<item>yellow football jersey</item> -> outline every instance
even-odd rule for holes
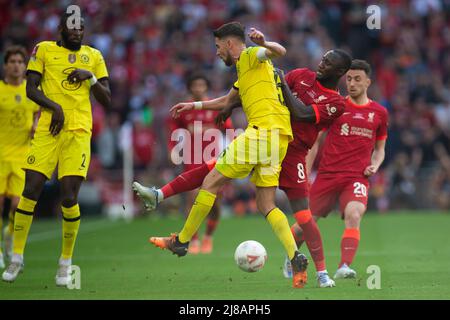
[[[0,161],[19,161],[24,160],[30,146],[30,134],[34,119],[34,113],[39,111],[39,106],[26,97],[26,81],[23,81],[21,85],[15,86],[8,84],[0,80]]]
[[[284,134],[292,138],[292,131],[290,121],[290,114],[288,109],[284,104],[284,99],[280,89],[276,86],[279,81],[278,76],[275,74],[273,65],[270,59],[261,62],[257,57],[257,51],[263,47],[250,47],[242,51],[236,65],[238,78],[234,86],[238,89],[243,109],[246,115],[249,126],[254,126],[265,129],[279,129],[280,134]]]
[[[88,46],[82,45],[79,51],[72,51],[61,46],[58,42],[52,41],[44,41],[36,45],[34,49],[28,65],[27,72],[33,71],[42,74],[41,85],[41,89],[48,98],[62,106],[65,118],[63,130],[76,130],[81,129],[91,133],[92,125],[92,116],[90,100],[90,84],[88,80],[78,83],[70,84],[66,77],[75,69],[84,69],[93,73],[97,79],[108,77],[107,69],[102,54],[98,50]],[[42,108],[41,116],[38,124],[37,131],[45,130],[49,130],[52,114],[48,109]]]

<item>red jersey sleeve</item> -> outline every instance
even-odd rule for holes
[[[171,137],[173,132],[174,131],[178,129],[183,128],[181,121],[181,118],[173,119],[170,115],[166,120],[167,130],[168,146],[168,150],[171,151],[175,146],[178,142],[179,141],[172,141]]]
[[[225,122],[223,126],[224,129],[233,129],[233,126],[231,118],[232,117],[228,118]]]
[[[343,97],[337,95],[331,99],[322,101],[324,102],[317,103],[311,104],[314,110],[316,115],[316,124],[321,124],[328,125],[332,123],[335,119],[342,115],[345,109],[345,101]]]
[[[376,140],[386,140],[387,138],[388,118],[388,114],[387,110],[383,107],[381,107],[382,109],[382,113],[380,125],[378,126],[376,134]]]

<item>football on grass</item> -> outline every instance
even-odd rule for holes
[[[265,249],[263,245],[257,241],[251,240],[242,242],[236,249],[235,254],[235,260],[238,267],[244,271],[249,272],[255,272],[261,270],[264,266],[267,259],[267,254]]]

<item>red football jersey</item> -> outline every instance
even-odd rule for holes
[[[388,115],[386,108],[371,100],[366,105],[356,105],[347,96],[345,112],[331,125],[323,147],[322,156],[319,166],[318,172],[321,174],[331,173],[335,175],[346,176],[363,176],[365,168],[371,164],[371,158],[374,147],[377,140],[383,140],[387,138]]]
[[[192,163],[199,159],[203,162],[211,160],[209,159],[203,159],[203,150],[214,141],[206,141],[202,139],[203,135],[197,135],[198,139],[201,139],[202,143],[200,148],[194,147],[194,143],[198,143],[194,138],[194,134],[195,128],[200,129],[203,133],[207,130],[213,128],[223,130],[233,128],[231,118],[228,118],[223,127],[218,127],[215,123],[215,119],[219,112],[220,111],[204,110],[192,110],[187,112],[181,113],[179,117],[175,119],[171,118],[168,119],[168,126],[169,150],[172,150],[174,146],[178,144],[178,141],[172,141],[171,136],[174,131],[178,129],[186,129],[190,134],[191,139],[190,146],[191,153],[190,158]],[[217,157],[222,150],[217,150],[217,154],[208,155],[212,158]],[[222,144],[223,140],[218,143]]]
[[[285,76],[287,83],[292,91],[305,105],[309,105],[314,109],[316,116],[316,123],[307,123],[293,120],[291,116],[291,125],[294,136],[294,140],[290,143],[289,148],[293,148],[297,149],[305,154],[314,144],[317,138],[318,133],[324,128],[328,128],[329,125],[344,112],[345,106],[345,99],[336,91],[323,87],[316,79],[316,73],[306,68],[292,70]]]

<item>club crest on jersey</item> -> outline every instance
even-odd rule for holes
[[[76,62],[76,55],[74,54],[69,54],[68,57],[68,61],[73,64],[74,63]]]
[[[80,58],[81,62],[84,64],[88,64],[89,62],[89,56],[85,54],[82,54]]]
[[[370,112],[368,115],[368,122],[374,122],[374,118],[375,114],[374,112]]]
[[[20,103],[22,100],[20,93],[19,95],[18,93],[15,97],[15,101],[18,103]]]
[[[349,134],[350,129],[348,124],[346,123],[345,123],[341,125],[341,130],[340,135],[343,136],[348,136]]]
[[[337,108],[333,106],[329,107],[331,106],[328,104],[326,106],[327,111],[329,116],[333,115],[337,110]]]

